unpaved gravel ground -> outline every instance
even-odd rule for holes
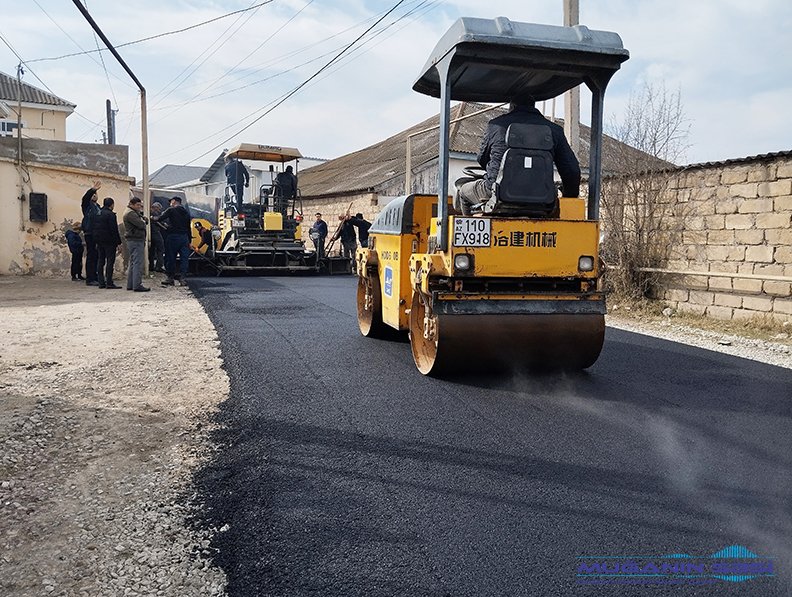
[[[162,288],[152,279],[152,293],[135,293],[124,290],[102,290],[66,280],[0,277],[0,596],[78,595],[95,596],[136,595],[199,596],[224,595],[224,573],[210,564],[209,530],[196,531],[189,525],[191,474],[208,455],[208,419],[229,391],[227,375],[222,370],[217,336],[208,318],[188,288]]]
[[[189,521],[194,511],[190,489],[191,475],[211,453],[209,418],[229,393],[229,383],[220,361],[219,342],[209,319],[187,288],[160,288],[156,279],[149,294],[101,290],[64,280],[0,277],[0,594],[4,596],[205,596],[224,595],[225,577],[210,561],[209,538],[223,529],[196,530]],[[791,342],[769,342],[692,328],[667,317],[648,321],[615,314],[607,317],[611,326],[792,368]]]

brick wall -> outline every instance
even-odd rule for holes
[[[671,191],[680,202],[686,203],[680,245],[672,248],[668,269],[689,271],[735,273],[759,276],[763,279],[730,278],[707,275],[663,275],[656,295],[678,310],[724,319],[750,318],[766,313],[782,320],[792,320],[792,155],[777,155],[693,168],[679,173],[671,185]],[[773,277],[788,278],[784,280],[767,279]]]

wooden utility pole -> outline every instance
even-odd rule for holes
[[[574,153],[578,156],[580,145],[580,88],[578,86],[565,93],[565,113],[564,128],[566,136]],[[563,0],[564,10],[564,26],[573,26],[579,24],[579,0]]]

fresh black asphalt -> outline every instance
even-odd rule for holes
[[[356,328],[354,279],[350,277],[195,278],[189,283],[218,330],[225,367],[231,380],[231,394],[216,416],[216,453],[194,478],[204,524],[221,530],[213,543],[216,563],[226,571],[230,596],[311,595],[331,596],[736,595],[790,595],[792,586],[792,370],[773,366],[608,328],[604,350],[596,365],[583,374],[472,376],[447,381],[423,377],[413,366],[408,342],[364,339]],[[773,561],[776,576],[693,586],[580,585],[580,556],[707,556],[735,544]]]

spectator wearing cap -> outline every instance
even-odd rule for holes
[[[167,227],[165,235],[165,259],[166,279],[161,284],[174,286],[176,278],[181,286],[186,286],[186,279],[189,263],[191,228],[191,217],[186,208],[182,206],[182,198],[175,196],[170,199],[170,207],[159,216],[159,223]],[[176,276],[176,260],[178,254],[180,261],[180,276]]]
[[[127,274],[127,290],[132,290],[136,292],[146,292],[151,289],[142,285],[144,266],[145,243],[147,234],[148,220],[143,214],[143,203],[140,198],[132,197],[123,216],[123,222],[129,259]]]
[[[327,223],[322,218],[322,214],[317,212],[315,216],[316,219],[309,231],[309,236],[313,242],[319,259],[324,258],[324,250],[325,240],[328,234],[328,230]]]

